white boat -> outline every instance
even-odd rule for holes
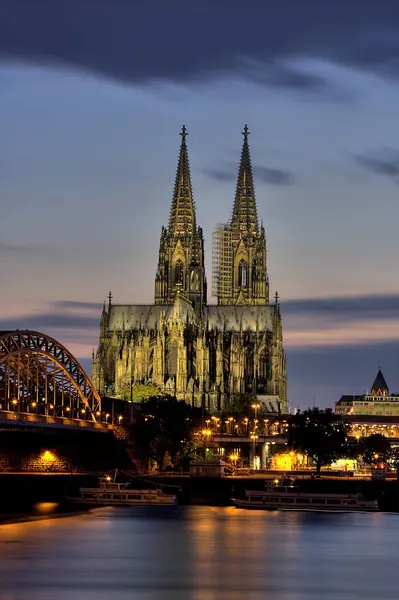
[[[149,505],[168,506],[177,505],[177,499],[176,495],[166,494],[160,489],[134,489],[128,488],[128,482],[116,482],[117,471],[113,477],[109,476],[100,477],[98,487],[80,487],[78,497],[67,497],[66,501],[75,503],[105,506],[131,506],[138,505],[145,506]]]
[[[300,492],[296,486],[286,481],[278,482],[276,481],[272,483],[267,483],[264,491],[245,491],[245,499],[233,498],[231,499],[234,506],[238,508],[255,509],[274,510],[324,512],[375,512],[379,511],[377,500],[365,500],[361,494],[314,493],[312,492]]]

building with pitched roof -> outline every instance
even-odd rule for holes
[[[335,410],[336,414],[358,416],[399,417],[399,395],[395,394],[390,394],[389,388],[380,368],[372,385],[370,394],[368,393],[361,395],[343,395],[335,405]]]
[[[212,411],[226,409],[235,394],[254,393],[271,411],[288,413],[287,398],[286,363],[283,345],[282,319],[277,292],[273,303],[269,304],[269,281],[267,272],[265,231],[262,224],[259,228],[252,168],[248,140],[249,131],[246,125],[243,132],[244,137],[231,221],[215,229],[213,249],[213,288],[218,304],[207,304],[207,283],[204,261],[204,240],[202,228],[197,225],[186,138],[188,131],[183,127],[174,189],[168,227],[162,227],[155,283],[155,300],[153,305],[125,305],[112,303],[112,294],[101,315],[99,346],[93,356],[92,379],[100,393],[117,396],[128,387],[140,383],[150,383],[180,399]]]

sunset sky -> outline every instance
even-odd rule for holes
[[[275,2],[224,0],[138,0],[134,2],[95,0],[2,0],[0,7],[0,114],[2,149],[0,153],[0,281],[0,328],[33,328],[49,333],[68,346],[86,365],[98,338],[101,304],[111,289],[116,303],[152,303],[161,226],[168,222],[182,124],[186,125],[198,224],[203,226],[206,242],[207,276],[211,283],[211,246],[213,225],[230,219],[244,124],[248,122],[259,217],[266,227],[271,296],[277,289],[281,298],[291,406],[330,405],[344,393],[364,393],[370,387],[380,365],[392,391],[399,391],[399,234],[399,7],[396,0],[352,0],[346,3],[318,0],[282,0]]]

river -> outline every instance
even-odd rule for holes
[[[270,600],[397,600],[399,586],[397,576],[399,529],[399,514],[340,514],[246,511],[230,507],[220,508],[191,506],[171,508],[146,507],[103,509],[81,516],[0,526],[0,600]]]

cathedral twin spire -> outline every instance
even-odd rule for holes
[[[243,234],[247,233],[258,234],[258,223],[256,203],[252,168],[248,140],[249,130],[246,124],[243,133],[244,139],[239,167],[235,198],[231,223],[233,232]]]
[[[157,273],[155,283],[155,304],[172,304],[177,295],[181,294],[191,301],[197,310],[201,312],[203,304],[206,304],[206,282],[204,262],[204,243],[202,231],[196,224],[195,206],[192,189],[188,154],[186,141],[187,133],[186,127],[184,125],[181,132],[181,142],[168,227],[162,229]]]
[[[169,232],[179,235],[193,235],[196,230],[195,202],[193,196],[186,138],[188,134],[184,124],[180,134],[182,138],[179,155],[173,196],[169,221]],[[244,138],[239,167],[234,205],[231,223],[232,230],[241,234],[250,233],[257,235],[259,231],[253,174],[248,139],[250,133],[246,124],[242,133]]]
[[[243,133],[244,138],[241,155],[232,217],[230,223],[222,228],[219,246],[230,245],[230,249],[226,247],[227,255],[221,258],[215,294],[220,304],[268,304],[268,281],[266,267],[266,248],[263,227],[259,230],[252,168],[248,140],[249,132],[246,124]],[[196,225],[195,203],[193,196],[186,138],[187,131],[184,125],[181,132],[181,142],[168,227],[162,230],[157,274],[155,285],[155,304],[172,304],[177,293],[181,293],[191,300],[198,311],[206,301],[206,282],[204,262],[204,242],[202,229]]]
[[[187,131],[184,125],[180,134],[182,138],[179,156],[169,222],[169,232],[179,236],[184,235],[192,236],[196,230],[196,226],[195,205],[192,190],[189,162],[187,147],[186,143]]]

